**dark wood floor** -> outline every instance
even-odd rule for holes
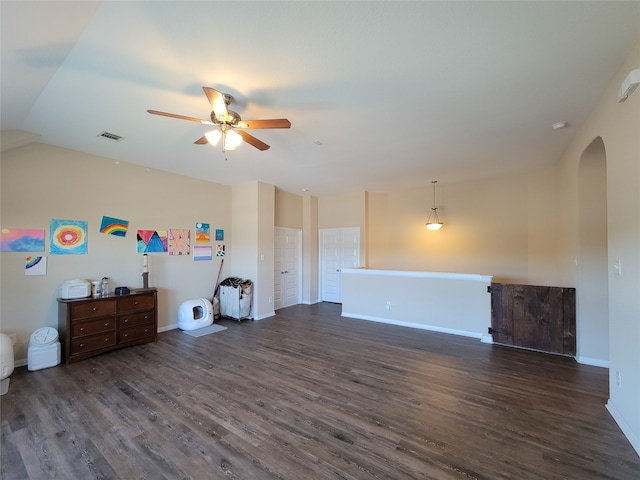
[[[157,343],[111,352],[85,361],[32,372],[20,367],[13,373],[8,394],[1,398],[3,479],[274,479],[623,479],[640,479],[640,459],[605,409],[608,385],[606,369],[580,365],[570,358],[483,344],[478,340],[339,317],[341,306],[327,303],[281,309],[274,318],[253,322],[218,321],[229,329],[196,339],[178,330],[162,333]]]

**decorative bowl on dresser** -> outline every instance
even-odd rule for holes
[[[58,298],[58,329],[63,348],[63,360],[68,364],[108,351],[127,346],[155,342],[157,338],[157,292],[154,288],[138,292],[134,290],[128,294],[67,300]]]

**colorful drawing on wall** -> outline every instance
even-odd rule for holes
[[[220,229],[216,229],[215,234],[215,240],[218,241],[224,241],[224,230]]]
[[[168,250],[169,255],[190,255],[190,230],[186,229],[169,229],[169,233]]]
[[[153,230],[137,230],[137,252],[140,253],[163,252],[167,252],[168,246],[167,237],[168,239],[167,231]]]
[[[128,229],[128,221],[107,216],[103,216],[101,224],[100,231],[102,233],[116,236],[125,237]]]
[[[52,219],[50,222],[50,254],[87,254],[87,222],[78,220],[66,220]]]
[[[208,243],[210,240],[210,226],[208,223],[204,223],[199,222],[196,223],[195,236],[195,243]]]
[[[2,228],[0,231],[0,251],[7,252],[44,252],[45,230],[35,229],[11,228]]]
[[[46,275],[47,257],[39,256],[28,256],[25,260],[25,276],[42,275]]]
[[[202,246],[194,245],[194,261],[201,261],[212,260],[212,246]]]
[[[216,256],[221,257],[223,257],[225,254],[225,245],[223,244],[217,244],[216,249]]]

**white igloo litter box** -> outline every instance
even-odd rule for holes
[[[214,322],[212,302],[204,298],[199,298],[197,299],[187,300],[180,305],[178,312],[178,328],[185,330],[193,330],[205,327],[210,325]]]

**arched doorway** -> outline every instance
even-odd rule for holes
[[[580,158],[578,178],[579,224],[578,287],[576,291],[577,309],[577,358],[580,362],[608,367],[609,357],[608,273],[607,220],[606,154],[603,140],[599,136],[587,147]]]

